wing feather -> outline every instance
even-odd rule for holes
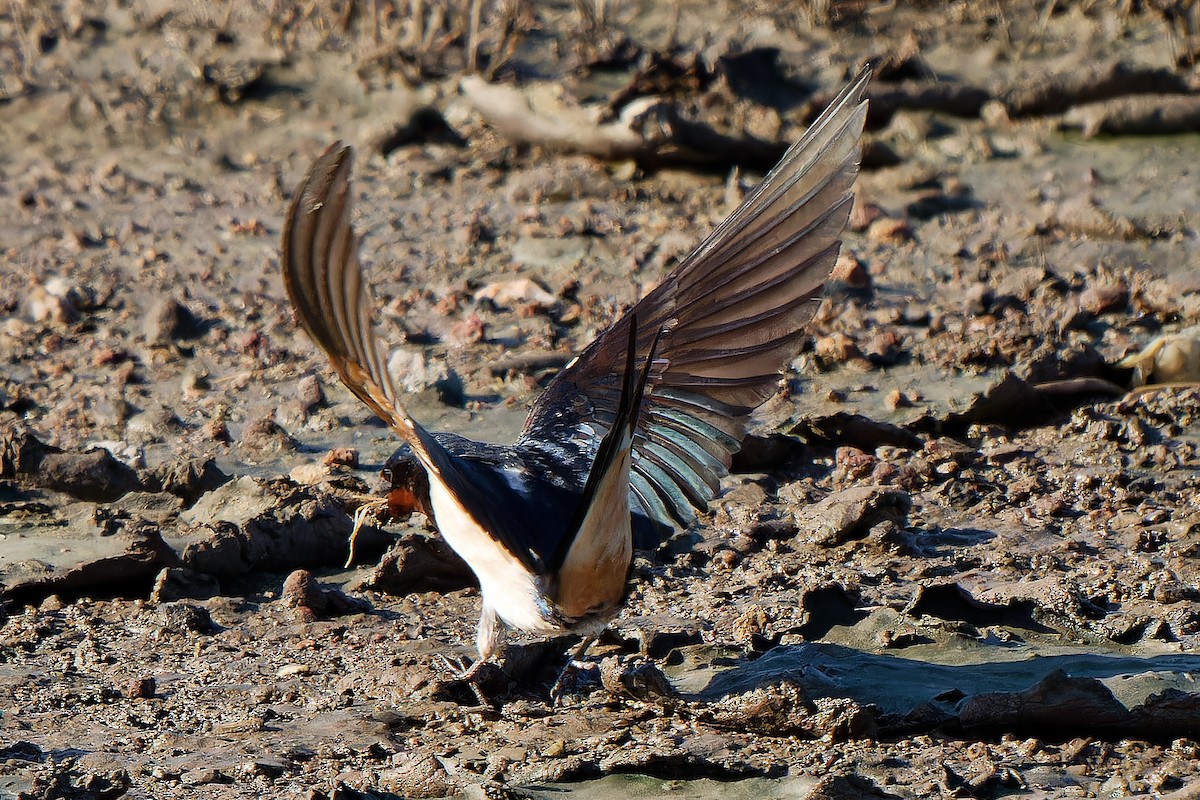
[[[314,163],[296,195],[285,221],[281,260],[285,286],[300,325],[325,352],[343,383],[413,448],[414,452],[433,473],[439,473],[446,455],[438,443],[408,415],[401,404],[374,331],[370,303],[358,261],[358,240],[351,223],[350,177],[352,157],[350,148],[335,142]]]
[[[615,383],[630,333],[629,318],[635,313],[640,325],[633,335],[639,356],[648,352],[655,332],[665,329],[641,420],[635,442],[631,493],[644,512],[663,524],[686,524],[715,492],[743,438],[748,414],[777,390],[779,375],[801,341],[840,248],[840,236],[848,217],[859,158],[859,142],[866,115],[864,93],[871,71],[863,68],[745,201],[623,318],[598,337],[552,381],[531,411],[520,442],[530,448],[578,439],[580,425],[588,425],[598,439],[614,417],[619,391]]]

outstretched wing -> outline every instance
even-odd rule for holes
[[[622,363],[632,315],[638,318],[637,353],[644,358],[659,330],[664,330],[635,443],[631,488],[636,509],[666,525],[687,523],[714,495],[744,437],[746,416],[775,392],[783,365],[793,356],[818,303],[826,279],[835,262],[852,200],[852,186],[858,170],[859,142],[867,111],[863,94],[871,72],[864,67],[746,200],[624,317],[598,337],[554,379],[534,405],[520,443],[586,465],[616,416],[621,390]]]
[[[411,446],[414,452],[430,471],[439,472],[439,462],[445,458],[440,445],[403,410],[375,334],[369,299],[358,262],[358,238],[351,225],[350,177],[352,160],[351,148],[336,141],[313,163],[290,208],[285,223],[281,258],[285,287],[301,326],[326,353],[343,383]]]

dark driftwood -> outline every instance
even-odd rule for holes
[[[928,81],[907,81],[895,86],[875,84],[868,88],[867,95],[870,101],[868,125],[872,127],[884,125],[899,110],[923,110],[940,112],[960,117],[977,117],[985,103],[991,99],[990,93],[982,88],[968,85]]]
[[[1045,76],[998,92],[998,97],[1012,117],[1056,114],[1081,104],[1106,100],[1127,95],[1158,93],[1185,93],[1189,90],[1183,76],[1169,70],[1134,66],[1119,61],[1101,65],[1083,66],[1067,71]]]
[[[979,115],[982,108],[993,96],[985,89],[970,85],[929,80],[910,80],[898,84],[872,83],[867,88],[866,95],[870,102],[866,128],[873,130],[884,127],[899,110],[920,110],[941,112],[955,116],[971,118]],[[804,116],[807,122],[811,122],[835,96],[832,92],[821,92],[813,95],[808,104]]]
[[[556,352],[536,352],[532,353],[510,355],[500,359],[493,363],[490,368],[491,374],[495,376],[506,376],[509,372],[524,373],[536,372],[545,369],[560,369],[572,358],[572,354]]]
[[[682,118],[671,103],[657,98],[642,98],[626,106],[620,119],[603,121],[604,106],[583,107],[566,102],[547,85],[524,87],[489,84],[475,77],[462,80],[461,89],[468,102],[501,136],[515,143],[541,146],[560,152],[582,153],[606,160],[632,159],[646,169],[676,166],[721,170],[737,165],[763,172],[774,166],[790,144],[722,133],[703,123]]]
[[[491,84],[473,75],[462,80],[460,87],[469,104],[502,136],[516,143],[543,146],[557,151],[586,153],[608,160],[636,158],[656,148],[647,136],[623,119],[603,123],[594,111],[564,101],[545,85],[523,90],[513,86]]]
[[[1074,108],[1066,114],[1064,122],[1069,126],[1081,128],[1085,138],[1102,134],[1115,135],[1161,135],[1200,131],[1200,95],[1147,95],[1121,98],[1100,103],[1092,103]]]

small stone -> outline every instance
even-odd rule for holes
[[[276,672],[276,677],[282,679],[312,674],[311,673],[312,669],[310,665],[302,663],[288,663],[280,667]]]
[[[381,771],[378,775],[378,786],[384,790],[408,797],[446,797],[461,791],[461,787],[453,779],[439,760],[432,755],[413,754],[405,757],[405,763],[397,768]]]
[[[910,227],[905,221],[888,218],[880,218],[873,221],[868,227],[866,233],[867,240],[874,244],[894,244],[906,241],[912,238],[912,232]]]
[[[1122,279],[1117,281],[1097,281],[1090,284],[1079,297],[1079,304],[1082,309],[1094,315],[1098,316],[1109,311],[1115,311],[1123,309],[1127,305],[1129,294],[1128,287]]]
[[[655,664],[646,658],[636,657],[625,659],[613,657],[604,659],[600,664],[600,680],[605,689],[615,695],[643,701],[660,699],[676,696],[676,691],[667,678]]]
[[[369,609],[369,604],[357,598],[351,597],[337,589],[320,585],[308,570],[298,569],[289,574],[284,583],[280,600],[285,607],[292,610],[294,618],[301,622],[311,622],[321,617],[360,612]]]
[[[196,572],[185,567],[169,567],[162,570],[157,576],[149,599],[151,603],[161,604],[184,599],[204,600],[220,594],[220,585],[216,578]]]
[[[232,783],[231,779],[222,773],[220,770],[212,768],[198,768],[200,769],[189,770],[183,773],[180,777],[181,783],[191,786],[226,783]]]
[[[354,469],[358,467],[359,461],[359,452],[355,449],[347,447],[337,447],[330,450],[326,455],[323,464],[328,467],[342,466]]]
[[[547,309],[553,307],[557,301],[556,297],[534,281],[528,278],[521,278],[512,280],[500,281],[488,284],[474,293],[475,302],[486,300],[501,308],[532,305],[541,309]]]
[[[156,691],[156,680],[152,677],[142,677],[140,678],[132,678],[126,681],[122,686],[122,694],[129,699],[143,699],[154,698]]]
[[[216,628],[207,609],[188,603],[177,602],[164,605],[159,613],[165,630],[178,634],[211,634]]]
[[[862,354],[853,338],[843,332],[835,332],[828,335],[819,337],[814,341],[814,351],[819,359],[837,364],[844,363],[853,359],[861,358]]]
[[[197,318],[177,300],[170,296],[161,300],[152,308],[143,321],[142,332],[148,345],[155,346],[165,346],[174,341],[193,338],[199,334],[203,327]]]
[[[863,263],[851,252],[843,250],[840,254],[830,275],[830,280],[841,284],[848,288],[860,290],[869,289],[871,284],[870,276]]]
[[[56,594],[51,594],[46,597],[39,606],[39,611],[44,612],[53,612],[63,609],[65,604],[60,596]]]
[[[836,475],[844,480],[855,480],[871,473],[877,462],[877,458],[857,448],[849,446],[837,447],[835,457]]]
[[[53,277],[44,284],[33,288],[26,297],[26,305],[29,315],[35,322],[65,324],[76,321],[79,317],[79,292],[61,277]]]
[[[861,195],[856,194],[851,210],[848,225],[849,229],[858,232],[864,231],[874,222],[884,216],[884,212],[877,204],[861,200]]]
[[[885,402],[888,407],[893,410],[912,406],[913,404],[909,397],[900,389],[891,389],[885,397]]]
[[[280,599],[283,604],[292,608],[310,605],[318,600],[314,584],[314,578],[309,570],[296,570],[289,574],[284,583]]]
[[[306,415],[310,414],[325,403],[325,399],[319,379],[314,375],[310,374],[300,378],[296,386],[297,396],[301,409]]]
[[[815,544],[822,546],[835,546],[851,539],[866,535],[872,527],[885,520],[891,520],[903,527],[912,504],[909,494],[903,490],[874,486],[855,486],[827,497],[819,502],[796,510],[795,514],[800,534]]]
[[[298,443],[270,416],[251,421],[243,430],[242,439],[243,446],[251,450],[275,453],[282,452],[290,452],[297,449]]]

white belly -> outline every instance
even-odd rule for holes
[[[561,628],[547,618],[544,599],[539,601],[537,578],[517,559],[482,529],[445,487],[436,475],[430,473],[430,498],[435,523],[444,539],[469,565],[479,580],[484,599],[504,622],[514,628],[535,634],[546,635],[561,632]]]

